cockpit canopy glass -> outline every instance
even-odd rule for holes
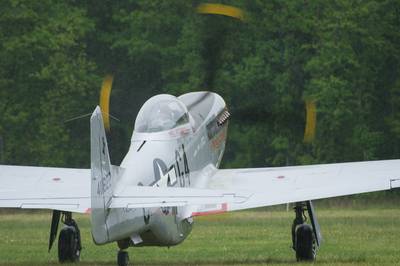
[[[159,132],[172,129],[189,123],[189,119],[188,112],[185,105],[174,96],[165,94],[161,94],[153,97],[146,101],[140,110],[136,119],[135,124],[135,132],[142,133],[148,133]]]

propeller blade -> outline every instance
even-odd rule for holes
[[[50,233],[49,240],[49,247],[48,251],[49,253],[51,249],[55,239],[57,235],[59,222],[61,213],[61,211],[55,210],[53,210],[52,217]]]
[[[103,81],[100,96],[100,104],[101,110],[103,114],[104,124],[105,129],[108,131],[110,130],[110,121],[109,116],[110,118],[109,111],[109,103],[112,86],[113,80],[113,76],[109,74],[107,75],[106,75]]]
[[[202,56],[204,59],[205,75],[202,87],[208,90],[214,90],[214,83],[217,71],[221,67],[220,58],[225,45],[227,34],[233,25],[231,25],[232,22],[236,23],[240,23],[244,21],[244,13],[241,9],[231,6],[220,4],[201,4],[196,7],[196,12],[203,15],[220,15],[237,19],[236,21],[224,18],[218,18],[218,16],[205,16],[205,21],[203,32],[203,41],[204,49],[202,52]]]

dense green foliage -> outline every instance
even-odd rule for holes
[[[148,1],[142,0],[120,1],[37,1],[3,0],[0,5],[0,137],[4,145],[0,151],[3,163],[89,167],[89,135],[88,118],[65,122],[71,118],[91,112],[97,103],[102,79],[107,72],[115,76],[111,98],[111,114],[119,118],[120,122],[112,121],[110,143],[113,162],[118,164],[127,150],[135,116],[140,107],[147,98],[158,93],[178,94],[196,90],[212,90],[224,97],[233,115],[231,122],[224,167],[242,167],[400,158],[400,14],[400,2],[396,0],[372,1],[339,0],[333,1],[223,1],[246,10],[246,22],[224,16],[196,14],[195,8],[201,1]],[[317,128],[315,140],[310,144],[303,143],[305,120],[305,99],[314,99],[317,103]]]

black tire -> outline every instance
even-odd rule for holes
[[[69,262],[75,262],[79,261],[80,256],[79,241],[78,233],[75,227],[71,226],[65,226],[60,232],[58,243],[58,255],[59,261],[60,263]]]
[[[301,224],[296,227],[296,229],[295,236],[296,234],[295,243],[296,257],[297,261],[314,261],[316,257],[316,245],[314,237],[314,235],[312,227],[308,224]]]
[[[118,253],[118,257],[117,260],[118,266],[128,266],[129,264],[129,256],[128,252],[120,250]]]

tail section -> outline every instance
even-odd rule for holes
[[[105,132],[101,110],[99,106],[97,106],[91,117],[90,123],[91,129],[91,215],[92,233],[93,239],[96,244],[102,244],[108,242],[109,237],[108,234],[108,230],[106,220],[107,220],[108,208],[111,202],[113,191],[113,178],[112,167],[110,160]]]

